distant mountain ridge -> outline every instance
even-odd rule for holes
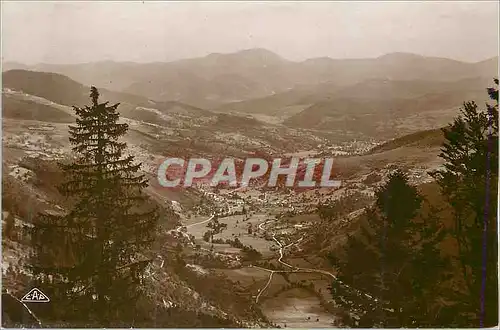
[[[66,76],[57,73],[22,70],[11,70],[2,73],[2,79],[3,87],[30,95],[48,100],[56,104],[70,107],[74,106],[81,107],[89,104],[90,87],[75,81]],[[125,93],[112,91],[98,87],[102,100],[120,104],[119,112],[126,117],[139,120],[148,119],[161,122],[160,114],[141,110],[141,108],[157,109],[159,113],[168,115],[169,113],[188,114],[192,116],[208,116],[213,114],[209,111],[175,101],[158,102],[144,97]],[[38,121],[50,116],[52,120],[57,121],[56,116],[61,116],[60,120],[67,121],[67,114],[50,108],[37,105],[38,111],[35,111],[33,102],[23,99],[13,99],[14,96],[3,93],[4,107],[4,114],[14,118],[21,118],[28,119],[27,117],[36,115]]]
[[[444,124],[437,118],[444,118],[446,123],[453,118],[452,114],[457,113],[460,106],[467,101],[472,100],[481,106],[488,101],[485,91],[492,83],[492,79],[480,78],[474,79],[470,78],[454,82],[394,81],[383,82],[377,81],[368,81],[345,88],[340,89],[329,97],[315,100],[313,104],[301,111],[285,119],[284,124],[291,127],[322,130],[343,129],[355,131],[360,128],[374,135],[382,135],[394,128],[405,120],[409,120],[414,117],[428,118],[433,125]],[[451,118],[446,119],[447,114],[448,112]]]
[[[429,57],[406,53],[392,53],[375,58],[361,59],[334,59],[326,57],[310,59],[299,62],[290,61],[266,49],[257,48],[226,54],[213,53],[203,57],[179,60],[171,62],[144,63],[133,63],[103,62],[67,65],[42,64],[28,67],[30,70],[60,73],[86,85],[94,84],[112,90],[140,95],[144,97],[161,101],[177,101],[203,108],[215,108],[227,103],[265,97],[306,85],[312,86],[327,83],[343,86],[355,84],[371,79],[449,81],[478,77],[490,77],[498,72],[498,57],[475,63],[469,63],[445,58]],[[5,68],[16,68],[13,63],[4,63]]]
[[[370,101],[373,109],[377,108],[377,104],[381,102],[394,105],[398,102],[402,103],[405,99],[412,109],[416,108],[411,103],[422,104],[423,100],[416,100],[420,98],[432,98],[439,101],[430,105],[434,110],[439,106],[444,105],[445,107],[459,105],[467,98],[482,97],[485,88],[490,85],[492,81],[491,77],[476,77],[453,81],[405,80],[370,79],[354,84],[345,86],[328,83],[300,87],[278,94],[250,100],[225,104],[215,110],[222,112],[239,112],[247,114],[263,114],[290,117],[289,108],[300,106],[306,109],[315,105],[331,102],[332,106],[336,103],[354,102],[359,105],[361,100]],[[348,112],[364,112],[359,107]]]

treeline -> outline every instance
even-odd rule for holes
[[[212,235],[213,235],[211,231],[204,232],[203,238],[206,242],[210,242],[214,244],[227,244],[232,247],[241,249],[243,255],[242,257],[242,261],[252,261],[260,259],[263,255],[261,253],[251,246],[245,245],[237,238],[233,239],[234,240],[228,239],[221,239],[223,238],[214,239]]]
[[[409,183],[407,175],[399,169],[390,174],[386,183],[376,192],[374,205],[365,210],[359,230],[349,236],[341,253],[331,253],[330,260],[339,273],[338,280],[333,282],[330,289],[334,300],[345,312],[341,317],[343,325],[353,327],[490,327],[498,325],[498,242],[497,238],[498,148],[498,80],[494,79],[496,86],[487,90],[494,103],[481,110],[474,101],[464,103],[461,113],[443,132],[445,139],[440,156],[444,161],[444,168],[431,172],[439,189],[438,196],[423,193]],[[323,208],[319,212],[324,219],[337,211]]]

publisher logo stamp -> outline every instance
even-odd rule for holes
[[[25,294],[21,300],[21,302],[30,303],[43,303],[50,302],[50,298],[39,289],[37,288],[33,288],[26,294]]]

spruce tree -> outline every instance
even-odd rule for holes
[[[90,96],[92,104],[82,108],[74,107],[77,117],[75,126],[69,126],[70,141],[76,156],[70,164],[61,164],[66,180],[58,190],[67,197],[71,207],[65,214],[40,214],[31,233],[34,251],[31,264],[37,283],[52,299],[54,308],[54,317],[74,322],[95,320],[100,327],[115,324],[120,319],[123,325],[130,325],[135,315],[135,302],[144,289],[141,285],[145,268],[151,261],[148,257],[148,251],[153,241],[158,218],[157,209],[150,204],[141,190],[148,185],[144,175],[139,175],[140,164],[135,163],[133,156],[125,155],[126,144],[119,139],[127,133],[128,125],[119,122],[118,104],[99,103],[99,92],[92,86]]]
[[[407,174],[399,169],[389,174],[388,182],[375,193],[376,199],[376,204],[385,219],[389,222],[387,225],[397,227],[403,227],[408,224],[409,221],[414,218],[422,203],[422,198],[418,193],[415,187],[411,186],[408,182],[409,179]]]
[[[341,315],[344,325],[352,327],[421,327],[435,325],[433,306],[436,296],[434,292],[441,276],[441,270],[447,263],[441,258],[437,245],[443,238],[445,232],[435,216],[437,210],[433,209],[426,214],[422,212],[423,199],[415,188],[409,184],[407,175],[400,169],[390,174],[387,182],[376,193],[375,207],[366,208],[360,229],[355,233],[349,236],[343,250],[343,256],[330,255],[330,260],[337,269],[339,281],[334,281],[330,289],[334,299],[348,312]]]
[[[498,87],[488,89],[488,93],[494,104],[487,104],[485,109],[480,109],[474,101],[464,103],[461,113],[452,124],[443,130],[445,139],[440,156],[445,162],[444,168],[431,173],[441,188],[442,193],[453,210],[453,228],[451,233],[458,246],[458,259],[465,291],[458,286],[455,299],[458,303],[453,306],[453,310],[448,312],[453,318],[451,326],[462,327],[494,326],[498,324],[498,242],[497,238],[498,154]],[[498,86],[498,78],[493,81]]]

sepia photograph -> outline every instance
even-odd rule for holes
[[[499,326],[498,137],[499,1],[17,1],[1,0],[1,102],[2,126],[1,328],[420,328],[494,328]]]

